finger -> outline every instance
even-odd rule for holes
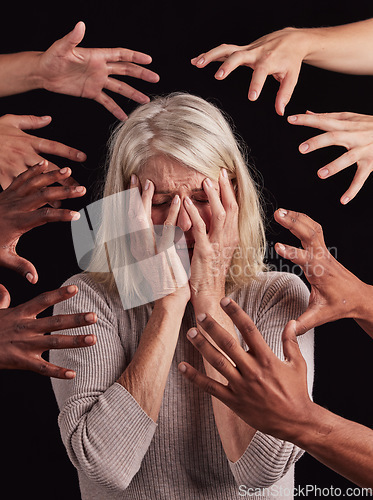
[[[309,255],[307,251],[302,249],[280,243],[276,243],[275,248],[276,252],[282,257],[287,259],[300,266],[303,268],[307,263],[309,259]]]
[[[143,67],[136,64],[125,62],[127,63],[114,63],[108,66],[108,71],[110,75],[114,75],[129,76],[143,80],[152,83],[158,82],[160,78],[158,74],[148,69]]]
[[[184,202],[184,206],[187,213],[192,223],[192,231],[195,242],[195,252],[196,250],[196,246],[204,245],[207,241],[206,225],[204,221],[201,217],[197,209],[189,197],[185,197]]]
[[[205,178],[203,182],[203,188],[206,193],[208,198],[211,211],[211,222],[210,226],[209,233],[210,238],[214,238],[215,234],[220,234],[223,229],[225,223],[226,217],[226,212],[220,198],[219,194],[217,190],[212,183],[211,179]]]
[[[52,118],[51,116],[45,116],[23,115],[14,115],[13,124],[22,130],[29,130],[38,129],[42,128],[46,126],[51,122]]]
[[[194,65],[201,68],[207,66],[211,62],[216,61],[220,61],[224,60],[228,57],[235,51],[239,48],[237,45],[223,44],[210,50],[191,60]]]
[[[169,212],[163,226],[161,240],[159,244],[157,245],[158,249],[158,253],[162,252],[173,246],[175,238],[175,233],[178,215],[179,213],[181,204],[179,195],[175,195],[170,206]]]
[[[248,66],[251,61],[251,57],[249,61],[250,54],[248,52],[241,49],[237,47],[237,50],[235,50],[230,54],[219,68],[215,75],[215,78],[221,80],[225,78],[238,67],[244,64]]]
[[[35,211],[46,204],[50,204],[54,203],[59,200],[71,199],[79,197],[84,196],[86,192],[86,188],[83,186],[54,186],[52,187],[46,187],[36,191],[35,193],[30,193],[24,203],[25,210],[26,209]],[[58,216],[58,212],[53,215]],[[36,218],[32,220],[38,220],[38,216]]]
[[[85,33],[85,25],[83,21],[79,21],[75,26],[73,30],[63,37],[62,39],[58,40],[60,49],[63,49],[66,53],[70,51],[78,45],[83,40]]]
[[[75,378],[76,374],[74,370],[63,368],[53,364],[46,361],[40,357],[39,359],[25,360],[24,364],[22,369],[33,371],[41,375],[53,378],[66,379],[71,379]]]
[[[288,122],[295,125],[300,125],[315,128],[326,131],[340,131],[344,130],[349,129],[351,125],[347,122],[343,121],[333,118],[329,117],[328,114],[323,115],[321,114],[300,114],[298,115],[292,115],[287,118]]]
[[[341,171],[359,161],[361,157],[361,152],[363,148],[356,147],[345,153],[330,163],[326,165],[318,171],[318,176],[323,179],[327,178]]]
[[[220,304],[225,313],[230,317],[239,330],[250,351],[252,351],[257,356],[261,358],[266,357],[270,350],[268,346],[252,320],[241,308],[235,301],[227,297],[226,297],[221,300]]]
[[[342,146],[347,147],[348,143],[349,134],[343,131],[333,132],[328,132],[321,134],[306,141],[299,145],[299,151],[304,154],[326,147],[334,145],[338,145]]]
[[[5,309],[9,307],[11,300],[10,295],[8,291],[5,287],[4,285],[0,284],[0,309]]]
[[[46,171],[48,163],[46,160],[43,160],[38,163],[25,170],[21,171],[8,187],[8,191],[12,191],[19,190],[20,188],[24,189],[24,186],[27,186],[30,180]]]
[[[21,257],[15,253],[8,253],[3,256],[2,261],[2,266],[16,272],[27,279],[31,284],[35,284],[38,280],[38,274],[33,264],[29,261]]]
[[[321,225],[314,221],[306,215],[301,213],[282,209],[277,209],[274,215],[275,220],[284,227],[290,230],[297,238],[301,240],[302,245],[305,249],[310,246],[314,246],[325,247],[323,233]]]
[[[106,49],[100,49],[103,56],[106,59],[107,63],[128,62],[140,64],[150,64],[152,61],[152,57],[149,55],[138,51],[134,51],[130,49],[122,48],[108,48]]]
[[[186,362],[181,362],[178,366],[179,371],[183,374],[183,376],[195,385],[205,392],[219,399],[225,403],[230,400],[230,391],[227,387],[220,383],[212,379],[201,373],[194,368]]]
[[[371,169],[363,169],[358,167],[352,182],[348,190],[344,194],[341,198],[340,201],[344,206],[355,197],[358,193],[371,173]]]
[[[141,104],[144,104],[150,101],[149,97],[122,81],[108,77],[105,86],[107,90],[117,93],[130,99]]]
[[[298,80],[299,70],[296,72],[288,72],[285,76],[280,84],[280,87],[276,97],[275,106],[276,111],[280,116],[284,116],[285,109],[291,98]]]
[[[68,285],[70,286],[65,286],[58,289],[43,293],[34,298],[27,302],[17,307],[21,310],[23,315],[26,316],[34,317],[46,309],[58,303],[68,299],[74,296],[78,292],[78,288],[74,285]]]
[[[240,368],[241,365],[246,365],[248,361],[247,357],[247,353],[243,350],[238,341],[208,314],[201,313],[197,317],[197,321],[211,338],[224,353]],[[199,338],[204,336],[199,333],[195,338],[203,343],[203,339]],[[219,359],[218,355],[215,355],[216,359]],[[208,358],[205,355],[204,357],[210,362]],[[210,349],[210,353],[215,354]],[[190,339],[189,332],[188,335]],[[198,346],[196,347],[200,350]]]
[[[289,362],[297,363],[303,359],[298,343],[296,333],[296,320],[291,320],[286,325],[282,335],[283,349],[285,360]]]
[[[226,213],[226,223],[231,224],[238,218],[238,206],[235,192],[233,186],[232,181],[229,179],[227,171],[224,167],[220,171],[219,180],[220,194],[222,205]]]
[[[314,328],[330,321],[331,319],[329,315],[325,316],[325,311],[328,315],[328,308],[316,309],[313,307],[309,307],[302,315],[297,318],[295,325],[295,332],[297,336],[302,335],[313,328]]]
[[[79,327],[82,327],[93,324],[97,322],[97,314],[90,312],[92,313],[82,313],[63,315],[57,315],[30,321],[29,323],[26,323],[26,328],[31,331],[38,333],[48,333],[62,330],[66,330]],[[51,336],[58,340],[46,340],[46,342],[53,342],[58,343],[60,337],[64,337],[71,338],[71,336]],[[75,340],[83,340],[83,336],[77,335]],[[40,337],[44,339],[47,337]]]
[[[262,66],[258,65],[254,70],[252,75],[251,82],[249,88],[248,94],[248,98],[251,102],[257,100],[261,92],[267,77],[269,73],[267,69]]]
[[[41,138],[36,138],[36,136],[32,142],[32,144],[35,150],[40,153],[53,155],[58,156],[69,159],[73,161],[81,162],[86,160],[87,158],[86,154],[83,152],[74,148],[67,146],[59,142]]]
[[[127,120],[128,117],[124,111],[116,104],[114,100],[105,93],[104,92],[100,92],[98,96],[95,98],[96,102],[97,102],[103,106],[118,119],[118,120],[123,121]]]
[[[55,181],[58,183],[64,186],[79,186],[79,183],[72,177],[71,176],[71,171],[70,174],[67,176],[63,174],[60,175],[63,176],[59,179]],[[61,170],[63,170],[63,168],[61,169],[55,164],[49,161],[48,160],[47,165],[46,172]],[[55,208],[59,208],[56,205]]]

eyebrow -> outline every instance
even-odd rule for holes
[[[172,194],[172,192],[170,191],[160,191],[156,190],[154,193],[154,195],[159,194]],[[204,192],[204,189],[202,188],[195,188],[191,190],[194,194],[196,192],[202,192],[200,191]]]

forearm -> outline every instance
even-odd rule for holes
[[[227,458],[232,462],[236,462],[244,453],[251,441],[256,431],[235,414],[233,411],[216,398],[212,397],[212,402],[215,421]],[[224,297],[223,291],[220,297],[215,300],[201,298],[197,301],[194,301],[193,305],[196,316],[202,313],[208,312],[213,318],[233,336],[237,338],[233,323],[220,307],[219,300]],[[206,374],[210,377],[224,384],[227,383],[226,379],[204,359],[204,363]],[[212,342],[211,338],[204,332],[207,338]]]
[[[306,29],[298,29],[298,35],[306,48],[304,62],[314,66],[332,71],[354,74],[364,74],[368,75],[373,74],[373,55],[371,50],[371,46],[373,42],[373,19],[369,19],[364,21],[338,26]]]
[[[25,92],[42,87],[42,79],[38,71],[38,63],[41,52],[32,51],[9,54],[0,54],[0,69],[1,73],[0,86],[0,97],[8,96]]]
[[[159,300],[155,304],[152,314],[142,335],[136,352],[130,363],[117,381],[130,393],[149,417],[156,422],[162,401],[165,387],[174,353],[185,308],[185,303],[171,300]]]
[[[322,463],[361,487],[373,487],[373,430],[354,422],[344,419],[313,403],[313,410],[309,413],[311,421],[304,424],[300,423],[298,428],[293,427],[287,438],[302,448]]]
[[[362,290],[361,299],[359,302],[360,307],[358,312],[358,316],[355,319],[361,328],[373,338],[373,286],[362,283]]]

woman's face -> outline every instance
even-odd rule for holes
[[[184,199],[188,196],[197,208],[201,217],[206,225],[206,231],[209,231],[211,219],[211,211],[207,195],[204,190],[202,184],[205,176],[191,168],[187,168],[171,158],[162,155],[158,155],[150,159],[138,176],[143,187],[147,178],[151,180],[155,187],[152,206],[152,221],[154,225],[163,225],[167,217],[170,205],[175,195],[179,195],[181,201],[180,210],[178,217],[177,224],[184,232],[186,241],[189,249],[192,249],[194,245],[194,238],[191,229],[192,223],[184,206]],[[219,192],[219,186],[217,181],[211,180],[214,188]]]

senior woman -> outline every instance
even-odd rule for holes
[[[308,290],[296,275],[266,271],[263,261],[265,240],[259,197],[242,152],[227,121],[215,106],[196,96],[178,93],[158,98],[136,109],[125,123],[119,125],[112,137],[104,199],[120,199],[112,196],[123,191],[130,194],[129,204],[111,203],[110,209],[104,208],[97,246],[88,272],[73,277],[67,282],[79,286],[79,295],[55,307],[55,314],[71,313],[89,308],[97,313],[97,323],[88,327],[98,343],[89,350],[53,351],[50,359],[76,370],[77,378],[67,382],[52,381],[60,410],[59,427],[69,456],[78,471],[82,498],[103,500],[130,499],[229,499],[238,497],[240,484],[250,488],[270,488],[261,497],[292,497],[294,464],[303,452],[294,445],[255,431],[220,402],[186,383],[176,368],[183,359],[221,382],[223,377],[203,359],[186,338],[187,331],[196,324],[196,316],[206,310],[245,346],[241,335],[218,303],[227,293],[250,315],[274,353],[283,359],[281,334],[288,321],[297,318],[308,306]],[[145,219],[149,228],[179,226],[184,233],[183,244],[158,253],[161,257],[155,267],[142,251],[150,246],[147,235],[141,245],[140,231],[130,233],[130,244],[123,238],[112,239],[110,228],[138,224],[140,230]],[[141,290],[143,281],[149,284],[156,300],[129,308],[123,304],[136,288]],[[308,384],[311,392],[313,373],[313,331],[299,338],[300,347],[308,365]],[[134,193],[141,195],[143,215],[134,215]],[[129,272],[128,252],[138,257],[136,272]],[[165,277],[167,262],[172,270],[173,288]],[[109,272],[104,273],[103,257],[109,257]],[[184,266],[186,252],[191,260],[190,267]],[[159,294],[162,285],[168,289]]]

